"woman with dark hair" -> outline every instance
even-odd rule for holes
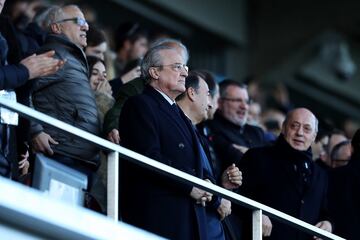
[[[329,173],[329,209],[334,225],[334,233],[340,236],[350,240],[360,239],[360,234],[359,230],[360,222],[360,153],[360,129],[358,129],[353,137],[351,142],[352,152],[351,158],[347,166],[341,167],[335,169]]]
[[[87,57],[89,68],[89,79],[92,90],[93,89],[95,96],[101,123],[103,122],[104,116],[108,110],[112,107],[115,102],[114,98],[112,96],[112,90],[110,85],[106,77],[106,69],[104,61],[97,57],[91,56]]]

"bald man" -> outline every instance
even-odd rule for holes
[[[327,221],[325,201],[327,189],[327,181],[326,174],[312,160],[311,145],[314,141],[318,130],[318,121],[312,112],[304,108],[298,108],[288,113],[282,127],[282,132],[273,146],[251,149],[246,153],[241,161],[240,168],[243,174],[245,181],[240,189],[241,193],[248,197],[295,217],[328,231],[332,231],[331,223]],[[300,232],[294,228],[269,219],[267,216],[263,215],[263,236],[269,236],[270,240],[285,239],[299,240],[302,239],[310,239],[310,236]]]

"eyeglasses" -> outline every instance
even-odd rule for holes
[[[232,98],[222,97],[221,99],[225,101],[235,102],[240,103],[250,104],[251,102],[250,98],[249,100],[245,100],[240,98]]]
[[[73,22],[81,27],[86,26],[84,25],[88,25],[87,21],[85,19],[78,17],[74,17],[76,18],[71,18],[60,20],[54,23],[59,23],[68,21],[72,21]]]
[[[174,71],[179,72],[183,71],[184,69],[187,73],[189,69],[187,65],[179,63],[173,63],[175,64],[162,65],[156,66],[152,66],[155,67],[171,67]]]

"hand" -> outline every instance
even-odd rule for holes
[[[29,151],[25,151],[27,152],[25,154],[21,154],[21,159],[18,164],[19,164],[19,169],[21,169],[21,175],[23,175],[27,174],[30,166],[30,164],[28,160],[29,155]]]
[[[49,135],[44,132],[41,132],[32,139],[32,144],[33,148],[36,152],[40,152],[45,153],[51,155],[54,153],[50,146],[50,144],[58,144],[58,142],[56,141]]]
[[[231,203],[230,201],[225,199],[221,199],[221,201],[220,205],[217,210],[218,214],[219,212],[220,218],[222,221],[223,219],[231,214]]]
[[[29,73],[29,79],[31,79],[48,75],[55,73],[57,71],[64,65],[65,61],[60,60],[53,58],[55,51],[48,51],[48,52],[38,55],[34,54],[24,59],[20,62],[23,65],[28,69]]]
[[[234,163],[230,166],[223,172],[221,180],[222,180],[222,186],[227,189],[234,189],[239,187],[242,183],[242,172],[236,167]]]
[[[236,149],[240,151],[244,154],[249,148],[246,148],[246,147],[235,144],[232,144],[232,146]]]
[[[263,236],[267,237],[271,235],[272,228],[272,224],[271,221],[268,216],[264,215],[262,215],[262,228]]]
[[[196,187],[193,187],[191,192],[190,195],[192,198],[196,200],[196,203],[201,204],[203,206],[207,205],[206,204],[206,202],[210,202],[212,199],[212,194],[205,191]]]
[[[116,144],[119,144],[120,143],[120,139],[119,132],[117,129],[112,129],[107,135],[107,139],[112,142]]]
[[[95,91],[106,94],[112,96],[112,90],[111,86],[107,80],[103,80],[105,81],[100,81],[95,90]]]
[[[332,226],[330,222],[328,221],[322,221],[318,223],[315,226],[326,231],[331,232],[332,232]],[[316,236],[314,236],[314,239],[320,240],[322,239]]]
[[[138,77],[140,77],[141,72],[140,70],[140,66],[138,66],[134,68],[128,72],[121,76],[121,79],[123,83],[124,84]]]

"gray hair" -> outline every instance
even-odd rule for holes
[[[155,66],[159,66],[163,64],[162,61],[161,54],[160,56],[160,51],[165,50],[176,50],[181,49],[183,53],[185,59],[185,63],[188,61],[189,55],[187,48],[179,41],[174,39],[166,38],[164,39],[160,39],[155,42],[151,45],[151,47],[145,55],[141,63],[141,76],[148,82],[151,78],[149,71],[150,68]]]
[[[64,19],[65,17],[66,19],[66,14],[64,10],[64,9],[71,8],[76,8],[80,10],[80,8],[76,5],[66,5],[66,6],[59,7],[61,6],[54,6],[49,9],[46,11],[47,15],[44,18],[42,23],[45,30],[49,31],[47,32],[52,32],[51,27],[52,24]]]

